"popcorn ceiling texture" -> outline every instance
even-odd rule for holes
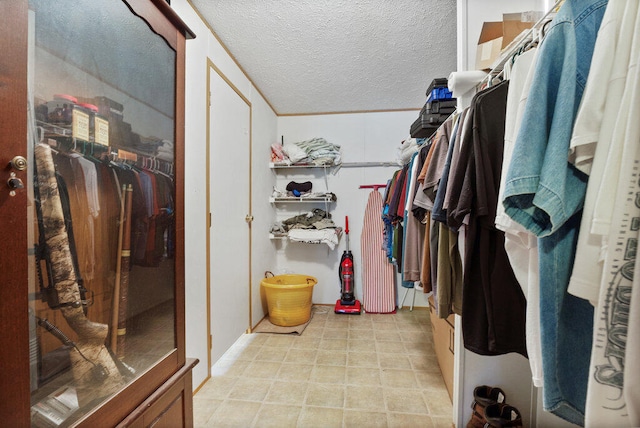
[[[456,67],[456,0],[191,0],[254,83],[279,114],[311,113],[421,108],[425,101],[425,92],[432,79],[449,75]]]

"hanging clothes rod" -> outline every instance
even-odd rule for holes
[[[336,166],[343,167],[397,167],[399,166],[397,163],[393,162],[344,162]]]

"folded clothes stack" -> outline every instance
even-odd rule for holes
[[[315,209],[307,213],[295,216],[273,225],[270,232],[275,236],[286,236],[292,241],[311,243],[326,243],[332,250],[338,244],[342,229],[337,227],[331,218],[330,214],[321,209]]]
[[[271,161],[278,165],[310,164],[317,166],[324,166],[337,165],[341,163],[341,150],[340,146],[328,142],[323,138],[312,138],[312,139],[293,143],[281,144],[271,144]]]

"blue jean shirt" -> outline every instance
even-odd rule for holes
[[[554,19],[541,44],[533,81],[505,183],[503,202],[507,215],[539,237],[540,301],[541,340],[544,378],[543,403],[545,409],[575,424],[583,425],[593,326],[593,309],[588,302],[568,294],[567,289],[573,263],[578,230],[588,177],[568,163],[568,153],[573,125],[586,83],[598,31],[608,0],[567,0]]]

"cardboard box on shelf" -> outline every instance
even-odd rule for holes
[[[499,58],[501,51],[522,33],[530,29],[543,13],[536,11],[523,12],[503,14],[503,21],[484,22],[478,42],[476,54],[476,69],[483,70],[491,69],[496,59]]]
[[[499,55],[502,48],[503,40],[503,33],[502,22],[484,22],[483,25],[478,42],[476,54],[476,69],[482,70],[486,69],[490,69],[493,62]]]

